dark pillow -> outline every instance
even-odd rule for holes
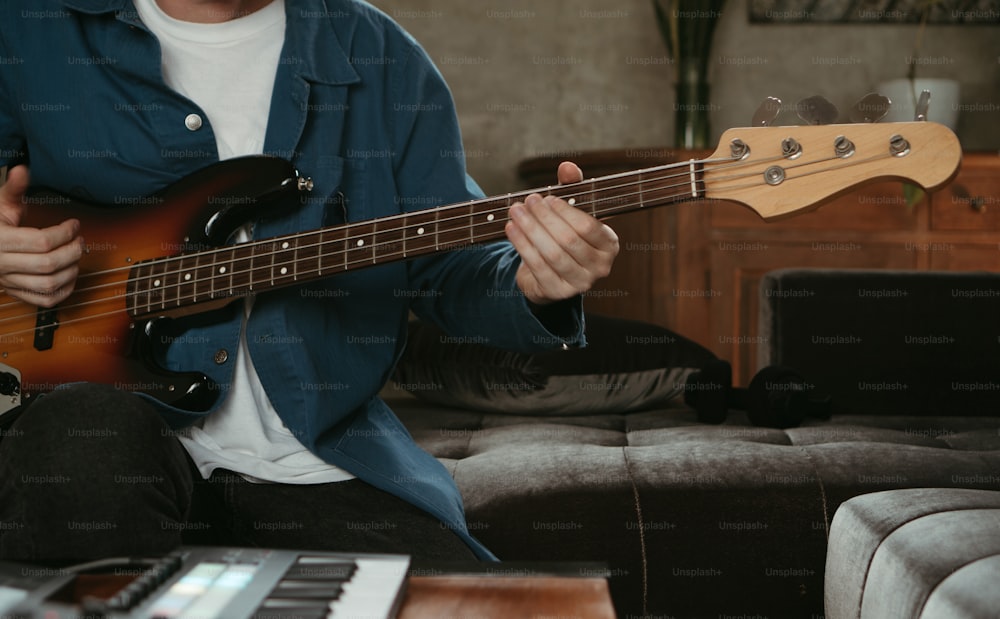
[[[431,403],[497,413],[571,415],[621,413],[666,405],[682,394],[687,376],[716,356],[705,348],[665,328],[637,321],[588,314],[585,321],[588,346],[581,348],[530,354],[513,352],[448,336],[435,326],[419,321],[410,322],[407,346],[393,378],[398,386]]]
[[[760,364],[791,366],[813,385],[816,393],[830,394],[834,414],[995,416],[1000,410],[1000,363],[998,329],[1000,310],[1000,273],[874,269],[840,269],[792,268],[773,271],[761,278],[760,334],[765,345],[760,348]]]

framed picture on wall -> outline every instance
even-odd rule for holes
[[[900,24],[912,23],[949,24],[1000,24],[1000,0],[777,0],[749,0],[749,20],[753,23],[875,23]]]

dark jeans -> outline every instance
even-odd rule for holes
[[[55,564],[121,556],[147,556],[165,553],[182,544],[210,544],[356,552],[408,553],[416,560],[474,561],[474,555],[461,539],[430,515],[404,501],[358,480],[314,485],[255,484],[227,471],[216,471],[209,480],[203,480],[177,439],[150,405],[138,397],[98,385],[80,385],[53,392],[34,403],[6,430],[0,443],[0,559]]]

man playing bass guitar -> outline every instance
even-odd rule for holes
[[[254,294],[224,307],[170,319],[152,352],[161,368],[204,373],[218,392],[204,411],[166,403],[126,384],[87,382],[57,386],[25,407],[0,441],[0,559],[62,563],[101,557],[165,552],[189,540],[252,546],[407,553],[422,559],[493,558],[466,529],[460,493],[444,467],[417,445],[378,395],[403,347],[410,311],[452,333],[522,350],[584,345],[581,295],[609,271],[619,246],[611,229],[556,197],[532,196],[505,212],[507,241],[476,245]],[[265,154],[289,161],[313,186],[298,209],[257,212],[233,229],[232,242],[263,239],[481,198],[481,192],[467,176],[450,92],[423,49],[383,13],[359,0],[0,0],[0,165],[10,169],[0,193],[0,282],[9,303],[54,310],[56,317],[83,283],[79,265],[86,253],[113,250],[88,243],[87,220],[72,218],[38,228],[27,223],[32,212],[47,205],[23,199],[30,184],[123,213],[145,208],[146,197],[220,160]],[[557,172],[561,183],[581,180],[580,170],[567,162]],[[156,237],[158,230],[138,226],[127,235]]]

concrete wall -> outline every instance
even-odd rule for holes
[[[670,146],[673,142],[673,76],[648,0],[508,0],[499,3],[476,0],[374,0],[374,4],[395,18],[422,42],[453,88],[464,133],[470,170],[489,194],[520,188],[515,169],[520,159],[555,152],[567,154],[590,149]],[[790,106],[803,97],[820,93],[844,111],[883,80],[906,75],[917,26],[750,25],[745,0],[730,0],[724,8],[711,57],[713,142],[728,126],[745,126],[765,96],[778,96],[790,107],[780,118],[780,125],[798,122]],[[958,132],[966,149],[1000,150],[1000,26],[935,26],[928,28],[919,68],[924,77],[956,77],[962,88],[962,110]]]

